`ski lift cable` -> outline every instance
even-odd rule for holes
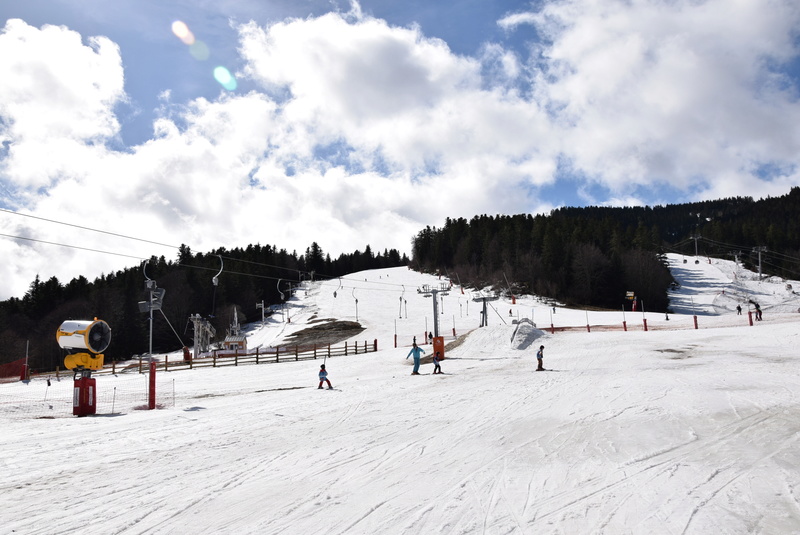
[[[154,241],[127,235],[69,223],[18,212],[11,210],[0,208],[0,212],[36,219],[48,222],[112,236],[138,241],[180,250],[181,246]],[[142,257],[76,246],[54,242],[50,242],[21,236],[17,236],[5,234],[0,234],[0,236],[7,237],[13,239],[19,239],[83,250],[94,252],[144,260]],[[299,273],[307,273],[307,272],[288,267],[239,259],[227,256],[217,255],[220,259],[224,258],[228,260],[290,271],[295,271]]]
[[[799,271],[775,264],[766,260],[762,258],[762,264],[770,267],[776,271],[784,271],[790,273],[794,275],[800,275]]]
[[[710,244],[722,247],[728,248],[729,250],[738,252],[744,250],[751,249],[750,246],[737,245],[721,242],[707,238],[701,238],[701,240]],[[761,256],[771,256],[790,261],[800,262],[800,258],[789,255],[776,251],[764,251]]]
[[[238,272],[236,271],[226,270],[225,273],[231,275],[235,275],[247,277],[257,278],[271,280],[280,280],[276,277],[268,276],[249,273]],[[216,271],[216,268],[210,268],[206,267],[187,264],[179,264],[179,266],[194,269],[210,271]]]
[[[121,234],[97,229],[89,227],[59,221],[22,213],[6,209],[0,208],[0,212],[36,219],[52,223],[58,224],[109,235],[131,240],[139,241],[156,245],[178,249],[181,247],[172,245]]]
[[[800,258],[785,254],[775,251],[767,251],[761,254],[768,256],[774,256],[781,259],[790,260],[796,262],[800,262]]]
[[[104,254],[136,259],[137,260],[146,260],[143,257],[108,251],[60,243],[48,241],[21,236],[17,236],[8,234],[0,233],[0,236],[17,240],[23,240],[68,248]]]
[[[310,273],[310,272],[284,266],[280,266],[276,265],[253,261],[241,259],[228,256],[216,255],[227,260],[249,264],[253,265],[273,268],[287,271],[291,271],[301,273]]]
[[[162,315],[178,339],[181,344],[182,347],[185,346],[180,336],[170,322],[166,315],[163,311],[162,309],[158,309],[161,311]]]
[[[504,317],[499,312],[491,303],[487,302],[486,303],[490,309],[491,308],[494,311],[503,322],[505,324],[507,324]]]

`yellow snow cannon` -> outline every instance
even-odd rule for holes
[[[68,320],[63,322],[56,333],[57,342],[61,348],[67,350],[69,354],[65,358],[64,363],[66,368],[72,370],[76,369],[98,370],[103,367],[104,357],[103,353],[109,345],[111,340],[111,330],[108,324],[104,321],[94,318],[94,321],[82,320]]]

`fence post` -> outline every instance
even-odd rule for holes
[[[142,354],[140,354],[139,357],[139,365],[138,370],[141,375],[142,371]]]
[[[259,364],[259,352],[260,348],[257,347],[256,350],[256,364]]]
[[[377,352],[378,348],[378,343],[377,338],[375,338],[373,344],[373,351],[376,352]]]
[[[355,342],[354,343],[354,349],[356,356],[358,353],[358,345],[357,341]]]
[[[298,361],[299,359],[299,354],[298,347],[299,346],[295,345],[295,360]]]
[[[331,348],[330,344],[328,344],[327,353],[327,357],[330,358],[331,354]]]
[[[165,371],[168,371],[168,354],[165,354],[165,358],[164,363]]]
[[[348,344],[349,343],[345,342],[345,356],[349,355],[348,354]]]
[[[234,358],[235,360],[235,366],[238,366],[238,357],[239,353],[238,352],[239,348],[237,347],[235,350]]]
[[[315,342],[313,349],[313,354],[315,361],[317,358],[317,345]]]
[[[216,365],[217,355],[216,350],[212,350],[212,367],[216,367]]]

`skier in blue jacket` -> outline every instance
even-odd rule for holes
[[[406,358],[408,358],[413,355],[414,359],[414,367],[411,375],[419,375],[419,371],[420,361],[421,355],[426,354],[422,348],[418,347],[416,343],[413,343],[413,346]]]

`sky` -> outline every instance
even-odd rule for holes
[[[444,299],[443,334],[450,345],[452,324],[462,343],[447,348],[440,376],[424,358],[420,376],[411,376],[412,359],[406,359],[413,334],[421,337],[432,316],[431,301],[413,291],[422,284],[437,285],[441,280],[400,267],[362,272],[346,276],[336,298],[337,280],[309,283],[288,302],[291,324],[274,315],[263,325],[247,324],[248,348],[274,345],[323,318],[355,320],[354,293],[359,299],[358,320],[366,329],[350,342],[378,339],[378,352],[328,358],[325,362],[334,391],[317,390],[320,359],[157,372],[157,410],[145,411],[148,375],[136,371],[96,374],[97,416],[72,417],[72,377],[37,376],[29,382],[0,382],[0,491],[3,495],[3,533],[246,534],[441,534],[732,533],[779,534],[800,532],[800,425],[798,397],[800,362],[796,357],[799,296],[785,287],[798,281],[763,280],[731,262],[669,255],[669,265],[680,285],[670,296],[675,315],[628,313],[625,332],[621,311],[589,311],[548,306],[533,295],[490,302],[489,326],[481,328],[472,293],[456,287]],[[749,323],[747,298],[761,303],[764,321]],[[545,372],[536,372],[535,351],[543,344]],[[397,304],[404,284],[408,311],[400,319]],[[537,325],[513,324],[512,319],[533,319]],[[572,329],[549,333],[549,323]]]
[[[548,212],[560,206],[667,204],[735,196],[780,196],[799,184],[800,108],[798,101],[800,8],[795,1],[661,0],[419,1],[197,1],[1,0],[0,17],[0,299],[22,296],[36,276],[66,282],[80,274],[91,279],[156,255],[174,259],[181,243],[198,252],[261,243],[301,253],[314,242],[333,257],[365,248],[409,252],[412,237],[427,226],[441,226],[447,217]]]

